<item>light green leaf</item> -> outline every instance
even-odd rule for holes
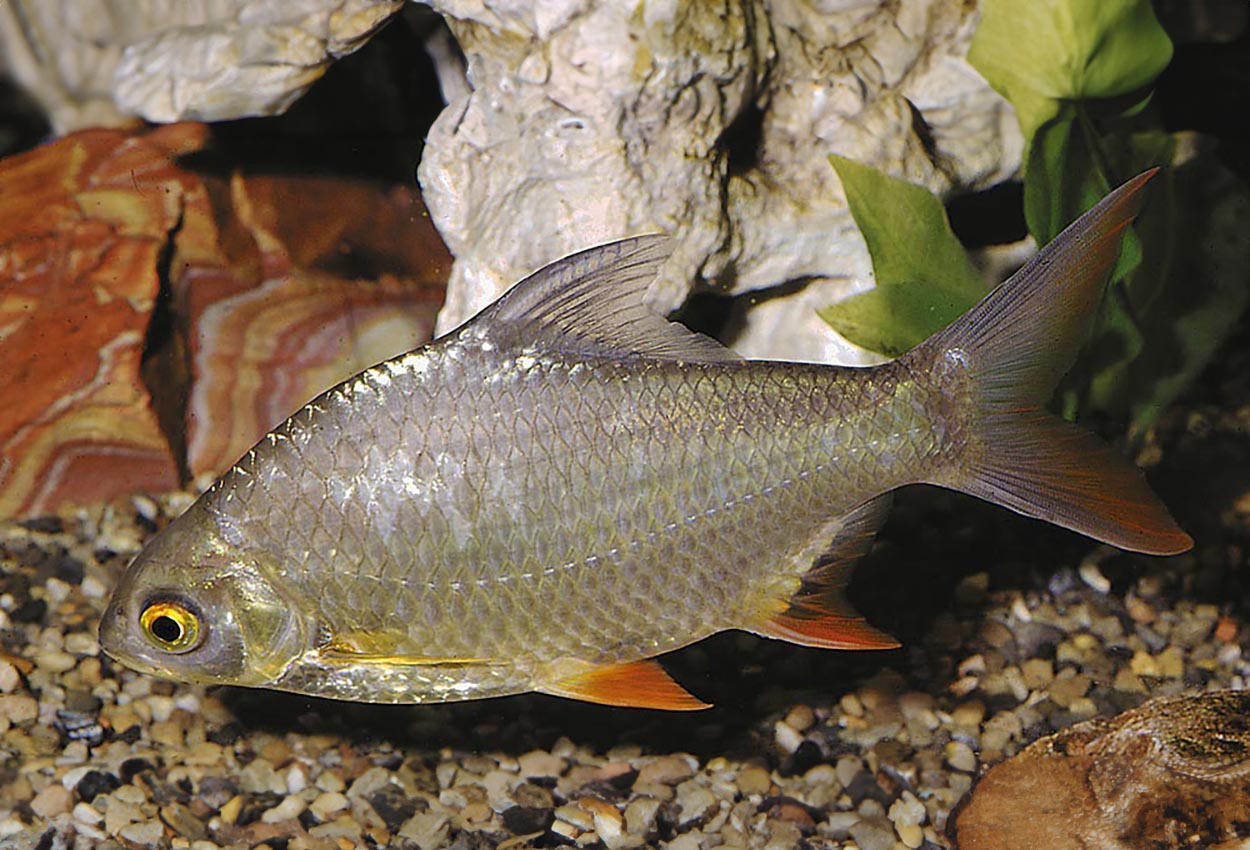
[[[1148,86],[1170,61],[1173,46],[1155,16],[1149,0],[981,0],[981,18],[967,60],[1014,106],[1026,140],[1031,140],[1041,126],[1058,115],[1065,101],[1115,98]]]
[[[829,157],[842,182],[852,216],[863,235],[872,260],[876,282],[875,288],[818,311],[822,318],[843,336],[864,348],[894,356],[908,350],[961,315],[984,295],[988,289],[951,230],[942,203],[925,188],[894,178],[872,168],[838,156]]]

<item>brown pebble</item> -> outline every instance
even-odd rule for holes
[[[677,755],[668,755],[656,758],[640,767],[638,776],[635,781],[635,786],[653,784],[675,785],[693,776],[695,769],[689,758]]]
[[[30,803],[31,809],[38,815],[45,818],[51,818],[69,812],[72,806],[72,793],[59,783],[53,783],[38,793]]]
[[[1227,616],[1223,616],[1219,620],[1214,632],[1216,639],[1224,643],[1231,643],[1236,641],[1239,629],[1237,621],[1232,618]]]
[[[768,811],[768,818],[793,823],[805,830],[814,829],[816,823],[806,807],[794,800],[782,799],[772,805]]]
[[[757,794],[762,795],[767,794],[772,785],[771,774],[762,767],[754,766],[745,769],[738,775],[737,784],[740,790],[745,794]]]

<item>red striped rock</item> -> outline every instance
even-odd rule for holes
[[[46,513],[66,502],[87,502],[131,490],[167,490],[178,485],[177,463],[152,411],[140,371],[145,337],[159,286],[158,261],[198,181],[171,165],[170,153],[198,148],[204,131],[196,125],[175,125],[138,138],[115,130],[86,130],[0,163],[0,429],[0,516]]]
[[[276,423],[323,389],[372,363],[429,340],[451,261],[414,191],[345,179],[303,176],[215,178],[188,171],[175,158],[203,147],[206,127],[184,123],[138,135],[112,130],[85,131],[0,163],[0,517],[48,513],[68,502],[86,503],[133,492],[173,490],[189,477],[215,477]]]
[[[187,414],[187,466],[198,482],[217,476],[271,428],[323,390],[374,363],[429,340],[452,260],[429,222],[416,191],[327,177],[235,177],[225,186],[216,187],[218,233],[188,225],[179,233],[173,284],[176,307],[189,319],[192,386]],[[213,254],[208,244],[224,245],[224,253]]]

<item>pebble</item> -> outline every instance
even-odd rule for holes
[[[163,843],[164,837],[164,827],[162,823],[156,820],[148,820],[138,823],[132,823],[122,828],[119,832],[120,837],[129,842],[143,846],[157,846]]]
[[[55,783],[48,786],[38,793],[30,803],[31,810],[41,817],[50,818],[69,812],[72,805],[72,793],[60,783]]]
[[[403,824],[398,833],[399,837],[407,839],[413,842],[422,850],[434,850],[444,846],[449,829],[449,820],[446,814],[428,812],[416,814]]]
[[[277,823],[297,817],[304,811],[307,805],[303,799],[295,795],[291,795],[286,797],[276,806],[265,811],[261,816],[261,821],[265,823]]]
[[[345,795],[339,792],[322,792],[307,807],[320,821],[327,821],[331,815],[348,807],[349,801]]]
[[[966,773],[971,773],[977,770],[978,761],[974,752],[967,744],[959,741],[952,741],[945,746],[945,762],[954,769]]]
[[[104,819],[103,814],[94,807],[84,802],[79,802],[74,807],[71,813],[73,818],[78,822],[93,825],[101,823]]]
[[[661,805],[660,801],[649,797],[637,797],[629,802],[625,810],[624,815],[628,831],[632,834],[639,835],[645,835],[651,832],[655,825],[658,811]]]
[[[676,802],[680,811],[679,824],[686,825],[704,818],[708,815],[711,809],[717,805],[717,799],[707,788],[699,784],[697,780],[689,780],[678,785],[676,792]]]
[[[737,777],[737,784],[742,793],[749,795],[762,795],[767,794],[772,785],[771,773],[763,768],[753,766],[743,770]]]
[[[688,779],[694,775],[697,763],[693,757],[681,755],[669,755],[652,759],[640,767],[638,775],[635,780],[635,785],[659,784],[664,785],[676,785]]]
[[[39,714],[39,703],[34,698],[24,694],[6,694],[0,696],[0,718],[4,718],[13,725],[18,725],[35,720]]]
[[[863,818],[849,828],[849,833],[861,850],[893,850],[896,842],[896,833],[889,821],[879,817]]]
[[[5,660],[0,660],[0,694],[10,693],[18,689],[21,684],[21,676],[15,665]]]

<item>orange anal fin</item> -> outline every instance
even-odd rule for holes
[[[833,649],[891,649],[899,646],[898,641],[873,627],[853,611],[845,596],[855,562],[870,551],[875,534],[885,520],[890,500],[888,495],[873,499],[820,530],[803,551],[815,551],[818,545],[827,545],[826,549],[816,557],[812,568],[804,577],[798,593],[788,598],[768,600],[745,628],[759,635],[810,647]]]
[[[763,636],[782,640],[804,646],[828,649],[895,649],[901,644],[893,637],[875,628],[859,617],[850,617],[812,611],[796,603],[790,609],[772,616],[763,623],[753,626],[750,630]]]
[[[625,663],[593,666],[578,674],[563,678],[538,688],[541,692],[604,705],[684,711],[711,708],[710,704],[700,701],[681,686],[654,659]]]

